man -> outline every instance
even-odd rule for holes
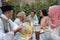
[[[13,13],[13,7],[11,5],[8,5],[0,7],[3,13],[2,15],[1,13],[0,20],[0,40],[14,40],[14,34],[15,34],[22,29],[22,27],[18,27],[17,24],[16,24],[13,22],[11,20]]]
[[[38,18],[36,14],[35,15],[35,11],[31,11],[29,16],[28,16],[31,20],[32,22],[32,20],[37,23],[38,23]]]

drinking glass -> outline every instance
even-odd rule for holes
[[[40,28],[39,24],[34,24],[34,29],[36,40],[39,40],[40,38]]]

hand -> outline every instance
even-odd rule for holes
[[[45,27],[41,27],[41,29],[47,29]]]
[[[56,25],[52,24],[51,23],[51,27],[52,29],[56,28]]]
[[[18,33],[23,27],[23,26],[19,26],[17,29]]]
[[[20,32],[20,31],[23,27],[24,26],[19,26],[15,31],[14,29],[14,33],[19,32]]]
[[[44,30],[45,32],[49,32],[51,30],[45,29]]]

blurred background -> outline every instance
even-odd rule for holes
[[[14,6],[14,10],[13,21],[15,18],[17,13],[21,11],[25,11],[27,16],[29,14],[31,10],[35,10],[37,15],[40,16],[38,15],[41,8],[45,8],[48,9],[49,7],[50,6],[55,5],[59,5],[60,4],[60,0],[0,0],[0,6],[5,6],[3,5],[9,4]]]

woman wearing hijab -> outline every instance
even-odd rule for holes
[[[60,40],[60,6],[59,5],[55,5],[50,7],[49,6],[49,10],[48,14],[50,18],[51,21],[50,22],[51,27],[52,31],[51,32],[51,36],[53,40]]]
[[[26,16],[25,12],[22,11],[18,13],[17,16],[17,17],[14,22],[18,25],[19,25],[25,22],[25,18]]]
[[[60,40],[60,6],[58,5],[53,5],[55,6],[50,6],[49,9],[48,15],[50,19],[50,30],[51,28],[50,32],[46,33],[44,33],[44,35],[46,39],[47,40]],[[49,36],[48,37],[48,35],[49,35]]]

